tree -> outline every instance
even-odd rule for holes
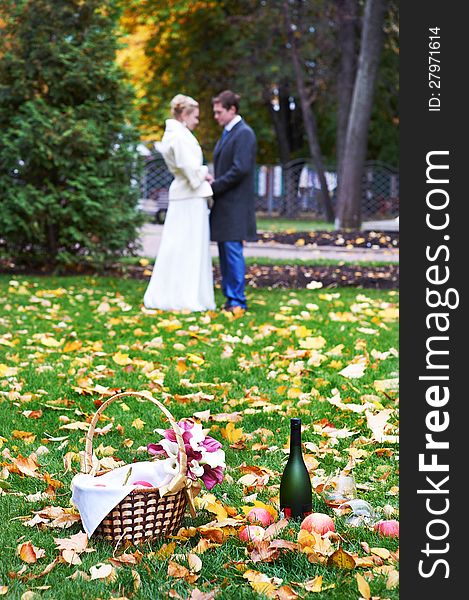
[[[339,171],[344,153],[345,141],[353,90],[356,74],[357,54],[358,10],[358,0],[336,0],[337,10],[337,20],[338,32],[337,36],[340,53],[340,60],[337,82],[338,99],[337,118],[337,167]]]
[[[368,129],[370,120],[375,83],[377,74],[382,43],[382,30],[387,0],[366,0],[357,75],[355,81],[347,128],[342,162],[340,166],[338,181],[338,214],[337,223],[338,227],[346,229],[360,229],[361,223],[362,180],[367,148]]]
[[[296,33],[298,26],[292,22],[288,0],[284,0],[284,8],[285,24],[287,32],[299,98],[301,104],[303,119],[307,137],[309,150],[316,169],[321,191],[321,198],[326,218],[330,222],[334,222],[334,212],[327,184],[321,149],[319,141],[317,124],[315,113],[312,108],[307,88],[305,82]]]
[[[135,72],[135,82],[144,81],[140,106],[149,137],[161,134],[170,98],[182,90],[201,101],[201,124],[197,133],[209,157],[219,131],[210,117],[212,95],[224,87],[229,87],[242,94],[242,113],[255,128],[259,144],[258,161],[286,163],[295,157],[311,156],[320,174],[327,167],[339,166],[343,152],[357,66],[363,2],[356,0],[316,1],[296,0],[199,0],[195,3],[188,0],[168,0],[164,4],[158,0],[127,0],[124,27],[132,33],[124,64]],[[397,108],[395,104],[397,82],[395,13],[390,20],[389,34],[380,68],[380,93],[373,105],[371,120],[372,139],[368,143],[369,159],[384,159],[394,163],[397,155]],[[324,198],[329,195],[324,177],[320,176]],[[285,7],[290,18],[290,27],[285,26]],[[333,217],[330,200],[326,211],[329,219]]]
[[[0,0],[0,6],[5,23],[0,50],[0,193],[1,200],[0,230],[7,252],[21,261],[57,264],[104,260],[121,254],[132,248],[143,215],[137,211],[138,191],[131,181],[137,162],[136,147],[139,141],[132,101],[132,92],[115,60],[117,45],[114,27],[119,16],[112,0]]]

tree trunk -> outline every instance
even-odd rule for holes
[[[289,132],[290,126],[290,122],[289,115],[290,111],[289,104],[289,95],[288,88],[280,83],[278,96],[279,104],[279,110],[274,110],[271,102],[270,93],[268,100],[269,111],[272,119],[277,139],[280,163],[285,165],[290,159],[291,149]]]
[[[337,130],[336,140],[337,150],[337,169],[340,173],[344,151],[346,135],[357,65],[357,34],[358,0],[336,0],[337,7],[338,27],[338,43],[340,51],[340,60],[338,80],[338,89],[337,93],[338,101]]]
[[[338,217],[336,224],[339,228],[350,229],[359,229],[361,225],[362,179],[367,148],[368,131],[372,106],[373,95],[382,44],[382,28],[387,0],[367,0],[365,7],[364,19],[357,73],[347,129],[342,165],[339,173],[338,192]]]
[[[303,118],[305,128],[311,157],[315,166],[321,190],[321,199],[327,221],[334,222],[334,212],[326,180],[324,167],[317,132],[317,127],[315,115],[310,104],[306,87],[296,39],[292,25],[289,12],[288,1],[284,1],[284,7],[285,21],[288,38],[291,48],[291,54]]]

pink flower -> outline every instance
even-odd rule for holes
[[[152,443],[147,444],[147,450],[150,454],[154,455],[158,455],[162,454],[168,456],[166,452],[162,447],[161,445]]]
[[[147,450],[150,454],[155,455],[163,455],[167,457],[170,455],[167,451],[161,444],[151,443],[147,445]],[[202,457],[202,452],[194,450],[189,444],[185,444],[185,449],[187,457],[188,462],[195,460],[199,461]],[[176,444],[176,442],[166,438],[174,444]]]
[[[186,444],[185,447],[187,458],[188,463],[189,463],[193,460],[194,460],[198,461],[202,459],[202,453],[203,452],[194,450],[190,445]]]
[[[203,446],[206,451],[211,453],[216,451],[222,448],[222,444],[218,441],[211,437],[207,436],[200,445]]]
[[[201,478],[208,490],[212,489],[216,484],[224,480],[225,454],[222,448],[222,444],[210,436],[206,436],[207,430],[204,430],[201,424],[190,419],[185,419],[178,422],[182,435],[187,461],[187,468],[186,475],[193,480]],[[175,433],[172,428],[164,430],[158,429],[154,432],[160,433],[163,437],[158,444],[151,443],[146,446],[149,453],[156,456],[160,455],[165,456],[179,463],[180,453]]]
[[[208,465],[204,465],[204,473],[201,477],[207,489],[207,490],[211,490],[217,483],[221,483],[224,479],[223,468],[220,466],[213,468]]]
[[[178,421],[178,425],[182,432],[182,437],[185,444],[190,444],[190,439],[191,441],[192,434],[190,430],[193,428],[194,424],[193,422],[184,420]],[[165,438],[173,442],[177,442],[176,435],[174,429],[171,428],[164,430],[163,435]]]

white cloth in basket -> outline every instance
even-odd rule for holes
[[[164,461],[138,462],[118,468],[96,477],[86,474],[76,474],[71,483],[72,495],[72,501],[79,511],[85,532],[90,537],[109,512],[135,488],[145,488],[141,485],[131,485],[136,481],[146,481],[156,487],[166,486],[174,477],[174,471],[168,472],[168,462]],[[132,470],[127,485],[123,484],[131,466]]]

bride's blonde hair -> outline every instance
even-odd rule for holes
[[[183,112],[190,113],[199,106],[198,102],[191,97],[186,95],[181,94],[177,94],[170,102],[171,114],[175,119],[180,120]]]

